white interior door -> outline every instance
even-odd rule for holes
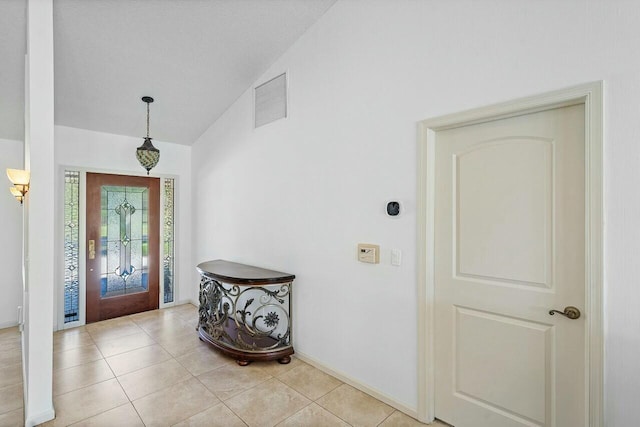
[[[584,105],[580,104],[436,132],[435,156],[435,416],[457,427],[550,426],[563,427],[584,426],[586,413],[585,282],[585,164]],[[551,308],[563,311],[566,306],[575,306],[583,312],[580,318],[572,320],[562,315],[549,315]]]

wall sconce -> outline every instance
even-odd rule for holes
[[[29,171],[14,169],[7,169],[6,172],[9,179],[13,185],[10,189],[11,194],[22,204],[25,196],[29,189],[30,173]]]

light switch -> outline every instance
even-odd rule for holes
[[[400,249],[392,249],[391,252],[391,264],[395,266],[400,266],[401,262],[402,254]]]
[[[379,245],[367,244],[358,244],[358,260],[361,262],[376,264],[380,263],[379,262]]]

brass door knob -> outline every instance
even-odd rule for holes
[[[549,313],[551,315],[555,315],[553,314],[558,313],[568,318],[573,320],[578,319],[581,315],[581,313],[579,309],[575,307],[571,306],[566,306],[563,312],[558,310],[550,310]]]

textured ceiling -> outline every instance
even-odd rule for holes
[[[26,0],[0,0],[0,139],[24,140],[24,67],[26,44]]]
[[[153,96],[156,101],[151,106],[151,136],[155,139],[190,145],[281,55],[333,4],[332,0],[54,0],[55,124],[125,135],[143,136],[145,132],[145,104],[139,99],[144,95]],[[11,76],[16,81],[11,84],[0,83],[0,127],[0,138],[22,139],[22,113],[24,34],[24,0],[0,0],[0,23],[3,35],[0,44],[1,58],[11,61]],[[6,29],[12,30],[10,36],[5,41]]]

